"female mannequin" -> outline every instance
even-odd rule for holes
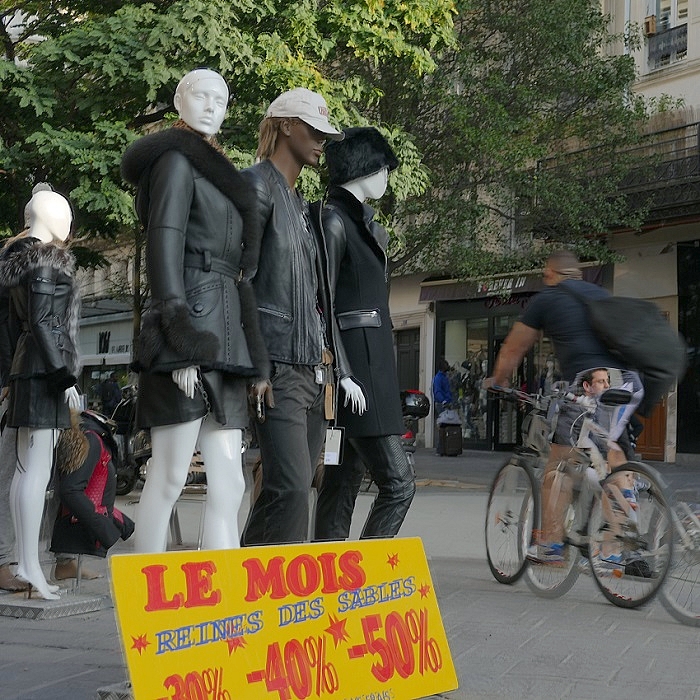
[[[137,186],[136,208],[147,233],[146,261],[153,302],[142,324],[137,364],[140,370],[137,421],[141,427],[151,427],[152,457],[136,520],[135,547],[137,552],[165,551],[169,515],[184,486],[193,452],[198,444],[207,470],[208,491],[202,543],[206,549],[235,548],[239,546],[237,514],[244,491],[241,450],[242,430],[247,424],[246,377],[267,376],[267,359],[257,326],[256,305],[246,272],[255,269],[260,237],[250,213],[251,196],[247,186],[214,139],[225,116],[229,95],[225,80],[213,70],[197,69],[184,76],[177,87],[173,103],[181,119],[171,129],[144,137],[127,149],[121,166],[124,178]]]
[[[345,141],[327,145],[326,154],[331,187],[322,218],[327,247],[335,313],[340,337],[335,350],[345,355],[344,361],[353,373],[341,383],[346,395],[345,404],[339,408],[337,423],[345,428],[345,453],[342,465],[326,467],[317,503],[315,538],[322,540],[348,538],[355,501],[365,469],[369,470],[379,490],[360,537],[390,537],[397,534],[415,494],[415,478],[399,437],[404,432],[389,310],[385,251],[388,240],[387,232],[373,220],[374,213],[364,200],[381,198],[386,191],[389,171],[397,166],[398,162],[385,139],[375,128],[345,129]],[[355,389],[359,385],[365,390],[366,398],[356,398]]]
[[[79,408],[80,400],[75,384],[78,371],[77,339],[79,292],[74,280],[75,260],[64,244],[70,235],[72,214],[68,201],[56,192],[43,190],[35,192],[26,209],[29,227],[25,234],[8,243],[0,256],[0,285],[9,290],[9,327],[17,330],[11,342],[12,357],[2,356],[3,367],[8,367],[9,391],[8,426],[17,428],[17,467],[10,490],[10,502],[16,535],[18,556],[17,579],[28,582],[44,599],[58,599],[58,587],[48,584],[40,566],[38,545],[46,489],[51,473],[57,429],[69,427],[69,408]]]

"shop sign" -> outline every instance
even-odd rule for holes
[[[422,543],[417,537],[246,548],[234,550],[190,551],[112,556],[110,561],[113,597],[135,700],[215,700],[335,698],[343,700],[398,700],[424,697],[457,688],[457,680]]]
[[[504,297],[508,297],[515,293],[524,290],[527,280],[527,276],[519,276],[517,277],[510,277],[494,278],[481,282],[477,283],[478,292],[474,296],[489,297],[495,296]]]

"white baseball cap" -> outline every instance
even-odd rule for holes
[[[328,120],[328,108],[325,100],[321,95],[306,88],[296,88],[279,95],[270,105],[266,113],[266,117],[297,117],[313,128],[327,135],[331,140],[340,141],[344,139],[344,134],[332,127]]]

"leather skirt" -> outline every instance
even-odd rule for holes
[[[224,428],[236,428],[243,429],[249,426],[246,379],[215,370],[201,374],[201,382],[197,388],[193,399],[188,398],[178,387],[173,380],[170,372],[162,373],[142,371],[139,376],[136,422],[139,428],[147,428],[184,423],[205,417],[209,413]]]
[[[56,394],[55,389],[49,388],[49,384],[44,377],[32,377],[10,380],[9,387],[7,425],[12,428],[27,427],[41,429],[69,428],[70,424],[70,410],[65,398],[63,390]]]

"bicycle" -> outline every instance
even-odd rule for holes
[[[620,607],[636,607],[645,603],[658,592],[670,567],[673,549],[672,518],[666,486],[657,471],[643,463],[629,462],[608,472],[605,462],[592,437],[607,435],[593,420],[594,402],[581,404],[581,398],[562,391],[547,397],[515,390],[493,388],[504,398],[519,401],[532,407],[523,424],[523,446],[517,449],[496,475],[488,499],[485,532],[488,564],[496,580],[502,583],[514,583],[524,575],[527,584],[538,595],[551,598],[561,596],[573,586],[579,575],[581,557],[588,561],[596,584],[608,601]],[[580,410],[580,432],[567,457],[561,460],[552,474],[550,502],[555,502],[562,489],[571,483],[573,498],[563,513],[564,534],[563,561],[558,565],[528,559],[528,550],[537,545],[536,539],[542,528],[541,490],[557,408],[564,403],[575,404]],[[629,393],[610,388],[597,399],[603,405],[621,405],[629,401]],[[636,504],[632,505],[624,491],[636,493]]]
[[[688,489],[678,491],[675,495],[675,502],[672,510],[674,541],[674,555],[666,580],[659,594],[659,600],[672,617],[685,625],[700,627],[700,492]]]

